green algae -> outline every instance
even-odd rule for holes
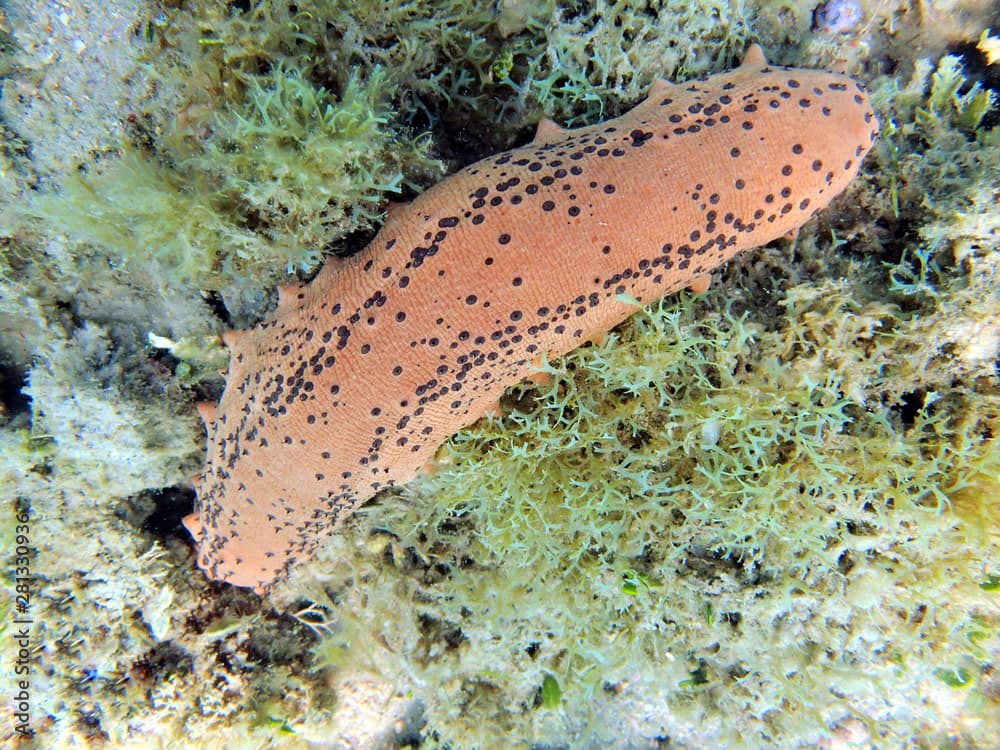
[[[215,290],[242,278],[314,270],[322,260],[323,250],[350,231],[371,225],[386,194],[399,194],[403,181],[400,168],[409,161],[427,163],[427,140],[400,142],[387,126],[389,114],[386,80],[377,68],[364,84],[353,78],[339,98],[305,80],[299,72],[279,68],[268,74],[248,78],[243,107],[218,111],[214,121],[215,133],[207,138],[200,153],[168,154],[169,164],[132,150],[90,176],[77,175],[65,181],[59,194],[42,196],[35,205],[38,215],[79,242],[99,247],[133,273],[152,273],[173,283]]]

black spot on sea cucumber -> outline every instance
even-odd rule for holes
[[[630,132],[630,136],[632,139],[632,147],[640,147],[648,140],[653,137],[653,133],[636,128]]]

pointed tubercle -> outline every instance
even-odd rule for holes
[[[687,288],[692,292],[696,294],[704,294],[709,290],[712,278],[710,274],[709,274],[692,279]]]
[[[648,98],[653,98],[666,95],[676,88],[676,85],[664,79],[656,79],[650,87]]]
[[[299,295],[304,285],[300,283],[295,282],[291,283],[278,285],[278,312],[280,313],[291,308],[297,308],[301,302]]]
[[[245,334],[245,331],[233,329],[223,332],[221,337],[224,344],[230,350],[234,349],[239,343]]]
[[[182,518],[182,522],[196,543],[200,543],[203,535],[203,527],[200,518],[200,514],[196,511]]]
[[[759,44],[753,43],[746,50],[742,63],[742,67],[752,68],[765,66],[767,63],[763,50]]]
[[[544,118],[538,123],[533,143],[540,144],[547,143],[559,139],[565,134],[566,130],[549,118]]]

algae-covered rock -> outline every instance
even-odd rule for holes
[[[1000,424],[1000,156],[992,38],[980,10],[850,3],[852,32],[834,26],[810,3],[352,1],[47,4],[31,1],[0,11],[0,485],[4,486],[0,539],[10,558],[0,591],[7,640],[21,585],[31,598],[30,747],[614,747],[991,746],[997,737]],[[870,84],[883,133],[851,191],[790,239],[750,253],[721,271],[706,297],[678,296],[642,311],[602,341],[547,364],[552,379],[508,392],[500,411],[450,440],[430,475],[363,508],[318,555],[266,598],[204,581],[180,524],[204,450],[194,402],[217,398],[226,357],[219,334],[267,316],[275,282],[306,278],[328,256],[361,248],[390,200],[405,200],[447,171],[526,138],[543,114],[566,124],[597,121],[633,105],[657,76],[679,81],[730,67],[750,41],[762,41],[772,62],[809,67],[840,65]],[[6,696],[19,654],[0,651]]]
[[[73,482],[96,499],[101,496],[126,497],[147,489],[174,485],[196,467],[198,458],[193,439],[197,422],[166,393],[126,394],[120,388],[123,362],[114,351],[107,331],[95,325],[87,325],[76,331],[70,340],[56,340],[45,350],[37,352],[38,361],[31,371],[26,393],[31,399],[34,413],[32,423],[33,434],[51,439],[58,446],[51,460],[52,469],[63,483]]]

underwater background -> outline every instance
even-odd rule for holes
[[[29,0],[0,3],[0,536],[6,562],[0,593],[2,736],[9,747],[438,748],[1000,748],[1000,7],[984,0],[779,2],[264,1]],[[191,511],[206,440],[194,403],[219,398],[227,356],[219,334],[266,319],[281,282],[309,277],[329,254],[346,255],[365,247],[391,201],[404,201],[461,166],[528,139],[542,116],[572,127],[616,116],[640,101],[656,77],[679,81],[732,68],[755,41],[776,65],[843,69],[869,86],[882,133],[854,184],[792,239],[746,252],[718,272],[707,295],[678,294],[643,310],[604,339],[550,363],[552,379],[511,389],[498,416],[485,418],[446,443],[436,471],[367,505],[307,563],[265,597],[205,580],[179,519]]]

